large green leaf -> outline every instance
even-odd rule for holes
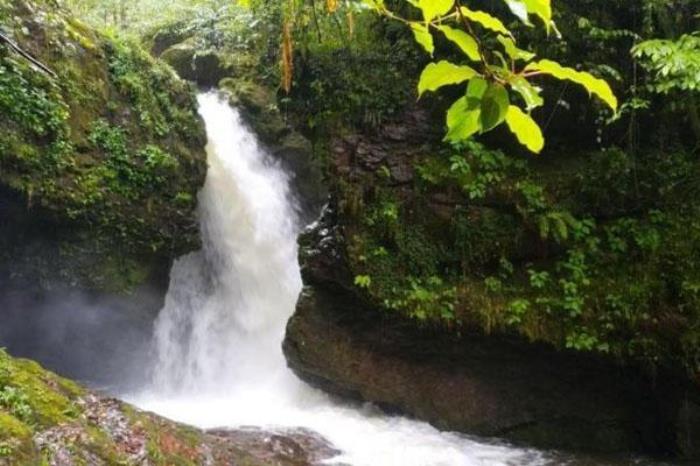
[[[418,7],[422,10],[425,21],[429,22],[436,18],[447,14],[452,9],[455,0],[418,0]]]
[[[517,106],[511,105],[508,109],[505,120],[509,128],[515,135],[520,143],[527,147],[531,152],[540,153],[544,146],[544,137],[538,124],[532,118],[529,114],[525,113]]]
[[[485,28],[495,32],[509,36],[512,35],[511,33],[499,19],[485,12],[472,10],[466,7],[462,7],[460,10],[462,15],[471,21],[479,23]]]
[[[447,38],[454,43],[473,61],[480,61],[480,55],[477,41],[468,33],[462,30],[453,28],[445,25],[442,25],[437,28],[446,35]]]
[[[480,117],[481,123],[481,131],[486,132],[501,124],[504,120],[510,103],[508,92],[504,86],[498,83],[490,83],[481,100],[481,113]]]
[[[478,75],[474,69],[468,66],[459,66],[444,60],[437,63],[431,63],[426,66],[421,75],[418,85],[419,96],[428,91],[434,91],[445,85],[458,84],[468,80]]]
[[[549,60],[543,60],[529,64],[524,71],[534,71],[550,75],[561,80],[569,80],[583,86],[589,93],[597,96],[607,104],[613,111],[617,111],[618,101],[612,90],[606,81],[595,77],[589,73],[578,71],[572,68],[565,67],[556,62]]]
[[[447,112],[447,120],[448,132],[445,138],[446,141],[455,142],[462,141],[481,131],[482,127],[481,122],[481,108],[482,98],[488,88],[488,82],[480,77],[475,77],[470,82],[465,96],[457,100]]]
[[[416,41],[432,56],[434,52],[434,43],[433,38],[427,26],[420,23],[415,22],[411,22],[410,26],[412,30]]]
[[[541,106],[544,104],[544,100],[540,94],[541,90],[537,87],[531,84],[528,80],[521,76],[517,76],[509,82],[514,91],[521,95],[526,104],[528,111]]]

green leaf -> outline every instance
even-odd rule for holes
[[[537,123],[532,118],[529,114],[524,113],[519,107],[512,105],[508,109],[505,120],[509,128],[515,135],[520,143],[526,147],[532,152],[536,153],[540,153],[544,146],[544,138],[541,130]]]
[[[524,0],[505,0],[505,2],[513,14],[519,18],[523,23],[529,26],[533,26],[529,20],[529,16],[527,7],[523,1]]]
[[[444,33],[447,39],[458,45],[461,50],[473,61],[480,61],[481,59],[477,41],[469,34],[462,30],[456,29],[445,25],[437,26],[440,31]]]
[[[504,0],[507,5],[514,14],[525,24],[531,26],[532,24],[529,20],[529,15],[534,15],[539,17],[545,24],[548,31],[553,26],[552,16],[551,0]]]
[[[448,132],[444,140],[451,142],[459,142],[467,139],[480,131],[480,101],[464,96],[457,100],[450,108],[447,113],[447,120]]]
[[[457,142],[465,140],[482,130],[481,119],[481,108],[482,98],[488,88],[488,82],[480,77],[475,77],[470,82],[465,96],[457,100],[447,112],[447,120],[448,132],[444,140],[451,142]]]
[[[418,0],[418,7],[422,10],[425,21],[429,22],[436,18],[444,15],[448,13],[454,5],[454,0]]]
[[[552,21],[552,15],[551,0],[523,0],[523,1],[527,8],[528,13],[540,17],[545,24],[548,30],[551,25]]]
[[[411,21],[410,26],[412,30],[416,41],[432,56],[434,52],[434,43],[433,38],[427,26],[420,23],[412,22]]]
[[[525,78],[521,76],[517,76],[509,82],[514,91],[521,95],[521,96],[525,102],[528,111],[543,105],[544,101],[540,94],[541,90],[537,87],[533,85]]]
[[[507,36],[511,36],[511,33],[499,19],[485,12],[471,10],[466,7],[462,7],[460,11],[463,16],[472,21],[480,24],[485,28],[490,30]]]
[[[483,77],[479,77],[471,80],[467,88],[467,97],[475,99],[481,100],[484,95],[489,87],[489,83]]]
[[[524,71],[535,71],[550,75],[561,80],[569,80],[583,86],[589,93],[597,96],[607,104],[613,111],[617,111],[618,105],[618,101],[612,90],[606,81],[595,77],[589,73],[578,71],[572,68],[564,67],[558,63],[550,60],[542,60],[538,62],[529,64]]]
[[[483,95],[481,101],[481,113],[480,117],[481,123],[481,132],[486,132],[501,124],[504,120],[510,104],[508,92],[504,86],[498,83],[491,83],[486,91]]]
[[[513,40],[509,37],[499,35],[497,39],[502,45],[507,55],[513,60],[518,60],[529,61],[533,59],[537,54],[518,48]]]
[[[468,66],[459,66],[444,60],[437,63],[431,63],[426,66],[421,75],[418,85],[419,97],[426,91],[434,91],[445,85],[458,84],[468,80],[479,74],[474,69]]]

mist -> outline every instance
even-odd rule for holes
[[[145,315],[134,308],[132,300],[125,302],[124,298],[92,294],[71,290],[63,290],[39,293],[28,293],[22,289],[6,289],[0,295],[0,347],[4,347],[14,356],[33,359],[59,374],[76,380],[96,389],[112,392],[127,390],[144,380],[148,375],[148,363],[154,316]],[[151,301],[148,306],[159,310],[163,293],[155,290],[139,290],[138,298],[142,303]]]

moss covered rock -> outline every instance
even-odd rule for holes
[[[51,0],[4,0],[0,2],[0,20],[7,35],[18,47],[46,66],[50,71],[40,69],[6,43],[0,44],[0,209],[0,240],[3,244],[0,261],[6,274],[41,283],[44,277],[50,282],[100,290],[123,291],[145,282],[156,268],[160,274],[171,258],[199,247],[197,223],[194,215],[197,191],[203,183],[206,169],[205,136],[191,85],[179,79],[169,67],[154,60],[135,44],[104,36],[78,22]]]
[[[208,87],[212,87],[218,84],[220,80],[233,73],[233,67],[227,63],[224,57],[217,52],[211,50],[203,51],[199,50],[197,43],[194,39],[190,39],[167,48],[159,57],[172,66],[178,73],[180,77],[194,82],[201,86]]]
[[[82,464],[93,466],[108,465],[203,465],[298,466],[319,464],[338,453],[323,438],[311,432],[301,430],[267,431],[252,429],[222,430],[209,433],[179,424],[139,410],[117,400],[104,398],[50,372],[31,361],[14,359],[0,349],[0,466],[36,466],[48,464],[59,466]]]
[[[695,282],[697,257],[697,203],[675,184],[697,169],[697,162],[690,153],[644,154],[645,169],[632,172],[625,152],[571,153],[529,164],[523,159],[473,143],[461,148],[441,148],[441,131],[425,111],[418,109],[374,132],[337,137],[330,154],[332,216],[301,240],[300,260],[306,288],[287,329],[285,348],[289,364],[300,376],[327,389],[396,408],[446,428],[490,435],[501,435],[546,446],[597,449],[642,447],[698,458],[694,440],[700,432],[697,327],[700,309],[685,289]],[[608,403],[612,430],[599,438],[596,433],[606,421],[586,414],[596,402]],[[569,380],[567,388],[553,388],[541,365],[555,367],[555,378]],[[635,374],[627,381],[614,378],[618,370]],[[650,366],[654,368],[660,390],[652,389]],[[511,371],[512,376],[502,380],[490,370]],[[591,354],[605,363],[585,366]],[[585,377],[568,368],[588,366]],[[552,393],[567,392],[568,396],[556,400]]]

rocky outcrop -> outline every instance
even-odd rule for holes
[[[172,66],[182,78],[193,82],[202,87],[220,89],[230,100],[231,104],[239,110],[243,118],[272,156],[281,163],[290,177],[292,186],[298,202],[301,222],[305,224],[316,218],[322,206],[327,200],[328,192],[325,182],[320,151],[312,143],[310,139],[306,137],[291,124],[281,109],[276,82],[271,84],[269,79],[260,79],[261,70],[270,66],[261,64],[265,57],[255,56],[250,51],[226,42],[212,42],[210,37],[185,22],[167,26],[147,36],[144,40],[150,47],[152,53]]]
[[[210,51],[201,52],[194,41],[189,40],[173,45],[160,54],[160,58],[165,61],[173,67],[183,79],[192,81],[203,87],[214,87],[224,78],[234,73],[234,69],[231,65],[226,63],[225,57],[214,51]]]
[[[193,465],[228,466],[233,465],[268,466],[309,466],[325,464],[339,452],[315,432],[302,429],[263,430],[251,428],[204,431],[181,425],[149,413],[142,412],[120,401],[98,395],[42,369],[35,362],[13,359],[0,350],[0,466],[48,464],[55,466],[69,466],[77,464],[87,464],[94,466],[121,464],[126,465]]]
[[[450,181],[462,161],[435,144],[436,136],[424,111],[414,111],[397,124],[389,124],[375,133],[338,138],[331,147],[331,203],[322,220],[300,238],[300,260],[305,287],[287,329],[284,350],[290,367],[303,379],[330,392],[370,402],[430,422],[442,429],[499,437],[542,447],[611,452],[642,451],[698,458],[700,390],[683,371],[670,364],[651,376],[630,358],[623,363],[601,351],[573,351],[560,342],[562,312],[529,321],[512,317],[509,300],[529,267],[549,265],[562,255],[563,243],[545,239],[521,219],[524,202],[515,186],[536,176],[501,154],[475,146],[478,156],[464,158],[470,168]],[[558,197],[583,209],[585,194],[575,189],[581,178],[563,163],[546,173],[548,203]],[[612,281],[623,287],[622,268],[606,263],[589,275],[598,279],[584,302]],[[633,336],[618,335],[610,340],[622,348],[634,347]],[[608,203],[598,212],[593,204],[588,210],[604,219],[611,208],[626,208]],[[650,324],[638,330],[666,345]],[[491,180],[482,184],[483,160]],[[484,195],[461,191],[484,188]],[[525,288],[527,300],[538,290]],[[503,271],[502,262],[516,271]],[[579,320],[574,329],[587,327]],[[588,309],[583,315],[599,316]],[[509,169],[494,169],[503,163]]]
[[[17,47],[46,66],[47,70],[41,70],[7,44],[0,45],[1,88],[2,92],[0,131],[0,193],[4,214],[0,222],[0,241],[4,241],[0,264],[12,264],[12,274],[42,283],[48,281],[38,274],[49,273],[61,284],[98,290],[123,291],[144,282],[149,273],[137,264],[148,264],[189,252],[200,245],[195,215],[196,195],[203,183],[206,170],[204,126],[197,114],[193,89],[164,65],[155,61],[135,44],[107,38],[80,23],[54,3],[25,0],[0,4],[5,30]],[[32,240],[44,238],[51,244],[38,246],[35,255],[25,249],[22,243],[39,244]]]
[[[662,454],[673,452],[689,457],[697,457],[697,435],[700,430],[700,396],[680,379],[660,378],[653,383],[632,368],[623,368],[603,359],[578,353],[557,351],[546,345],[535,345],[517,337],[493,336],[467,331],[456,334],[429,328],[419,328],[407,321],[378,310],[354,290],[332,213],[327,211],[322,221],[311,228],[301,238],[304,287],[295,313],[289,322],[283,347],[290,367],[302,379],[331,393],[374,403],[392,412],[399,412],[430,422],[440,428],[484,436],[494,436],[541,447],[603,452],[641,451]]]

